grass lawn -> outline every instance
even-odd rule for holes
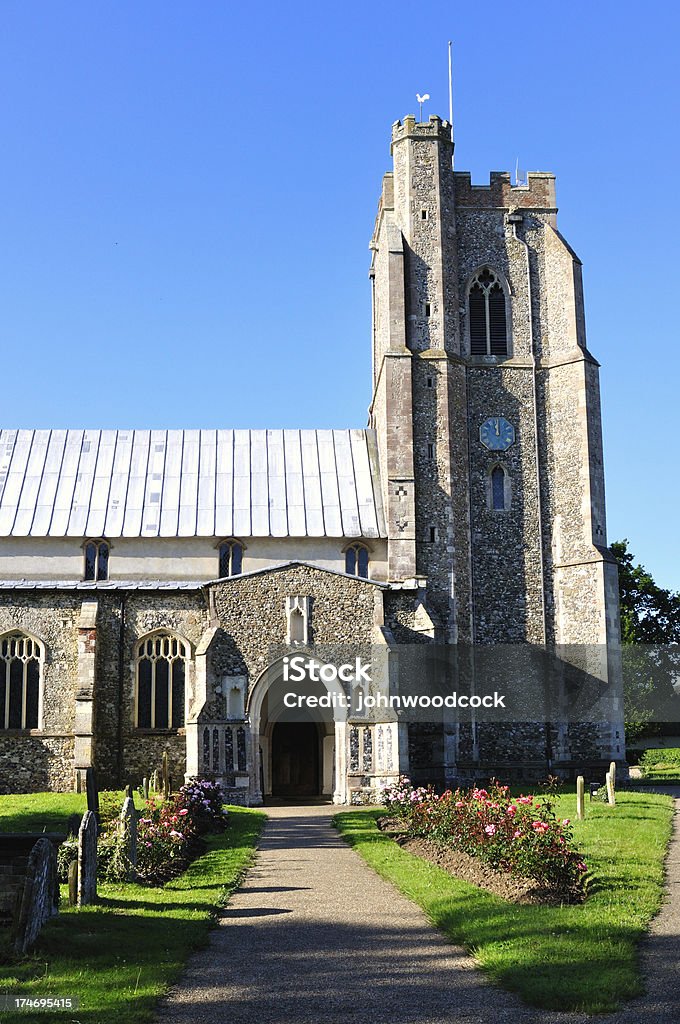
[[[191,952],[204,944],[216,913],[239,882],[253,858],[255,845],[265,817],[261,812],[232,807],[227,832],[207,839],[208,850],[193,862],[184,874],[161,888],[99,883],[99,904],[77,910],[62,901],[62,912],[43,929],[33,954],[17,963],[0,963],[0,992],[30,996],[78,996],[81,1008],[75,1012],[58,1014],[60,1020],[91,1024],[138,1024],[152,1020],[156,1001],[178,975]],[[68,814],[83,810],[84,798],[76,794],[39,794],[28,796],[0,798],[0,831],[22,831],[47,825],[48,830],[59,830]],[[24,1012],[0,1015],[4,1024],[44,1024],[48,1014]]]
[[[672,801],[668,796],[639,793],[617,793],[617,807],[586,802],[586,820],[574,823],[575,842],[587,861],[592,879],[587,901],[581,905],[550,907],[513,904],[450,875],[429,863],[409,854],[376,828],[375,819],[385,812],[360,809],[340,813],[335,820],[340,832],[376,871],[423,908],[429,919],[455,943],[465,946],[493,981],[519,994],[529,1004],[548,1009],[606,1013],[643,990],[637,966],[636,945],[661,903],[665,854],[671,831]],[[556,810],[561,817],[575,817],[575,795],[561,795]]]

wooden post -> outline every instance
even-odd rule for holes
[[[578,820],[583,820],[585,816],[585,802],[584,798],[585,786],[585,781],[583,776],[578,776],[576,782],[577,812],[576,810]]]

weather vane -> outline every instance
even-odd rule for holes
[[[420,108],[419,121],[422,122],[422,111],[423,105],[426,101],[430,99],[430,94],[426,93],[421,96],[418,92],[416,98]]]

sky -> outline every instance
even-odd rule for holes
[[[0,345],[4,367],[3,427],[341,427],[365,425],[370,395],[369,243],[383,173],[390,169],[390,124],[417,110],[416,91],[432,95],[423,113],[448,116],[447,41],[453,39],[456,166],[485,184],[490,170],[540,170],[556,172],[560,229],[583,260],[589,348],[600,359],[610,540],[628,538],[631,550],[663,586],[680,590],[678,381],[680,376],[675,179],[679,163],[677,44],[680,16],[673,4],[581,3],[464,5],[448,2],[253,3],[104,0],[2,0],[0,7]]]

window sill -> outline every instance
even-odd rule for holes
[[[173,728],[169,729],[134,727],[134,734],[139,735],[161,736],[165,735],[170,736],[179,735],[184,736],[186,733],[185,727]]]

